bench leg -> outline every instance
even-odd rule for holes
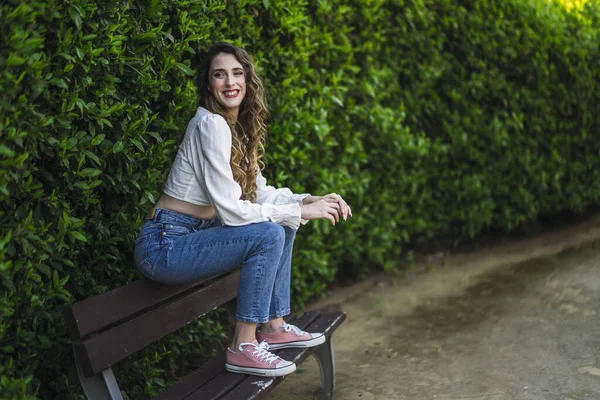
[[[86,397],[89,400],[123,400],[122,396],[112,369],[110,368],[104,370],[100,373],[91,378],[84,375],[82,370],[76,353],[75,354],[78,375]]]
[[[332,340],[331,335],[326,341],[326,342],[316,348],[313,354],[319,365],[321,373],[321,389],[315,393],[314,398],[316,400],[328,400],[332,399],[335,385],[335,366]]]

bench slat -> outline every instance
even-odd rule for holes
[[[186,294],[182,297],[170,303],[145,313],[118,326],[94,336],[76,345],[75,350],[81,358],[83,371],[86,376],[90,377],[126,358],[172,332],[184,326],[224,303],[236,297],[240,271],[239,270],[196,291]]]
[[[200,367],[195,370],[190,374],[177,383],[161,392],[161,393],[153,398],[153,400],[168,400],[176,398],[183,398],[216,376],[218,373],[224,369],[225,361],[225,354],[221,351],[216,357],[208,361]]]
[[[276,387],[284,377],[273,378],[254,376],[248,376],[246,379],[231,391],[221,398],[223,400],[246,400],[258,398],[262,398]],[[324,332],[326,336],[330,336],[333,331],[346,319],[346,314],[342,312],[330,312],[323,314],[307,328],[301,328],[309,332]],[[277,354],[283,358],[301,364],[308,356],[312,354],[315,348],[306,348],[302,349],[283,349]]]
[[[234,377],[230,385],[226,386],[228,391],[236,384],[245,379],[245,375],[239,374],[232,374],[225,371],[225,356],[222,350],[217,357],[211,360],[171,387],[165,390],[153,399],[156,400],[165,400],[175,398],[182,398],[195,391],[199,391],[198,396],[208,397],[209,393],[214,394],[220,392],[222,385],[219,385],[219,380],[211,381],[209,385],[204,392],[200,388],[214,378],[219,374],[226,377]],[[318,316],[316,312],[304,313],[301,318],[290,322],[301,326],[306,326]],[[213,384],[216,388],[210,388]]]
[[[222,363],[221,370],[218,375],[204,386],[200,387],[184,399],[191,400],[218,399],[229,394],[228,393],[236,388],[241,382],[246,380],[250,375],[227,372]],[[300,327],[298,328],[304,329],[312,323],[320,314],[316,311],[312,311],[304,314],[296,320],[290,322]],[[254,376],[254,378],[262,379],[262,378]]]
[[[204,281],[200,281],[182,285],[162,285],[146,279],[142,279],[100,295],[80,301],[65,309],[64,314],[70,335],[73,340],[78,340],[117,322],[128,318],[188,290],[195,286],[199,285]]]

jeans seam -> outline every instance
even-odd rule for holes
[[[258,263],[259,267],[256,271],[257,276],[255,276],[255,282],[260,283],[264,275],[264,257],[259,252],[260,262]],[[257,314],[258,305],[261,286],[259,283],[255,287],[255,292],[253,298],[253,305],[252,310],[253,316]]]
[[[286,308],[286,309],[278,311],[277,310],[274,314],[270,314],[269,317],[270,320],[283,317],[290,314],[291,313],[291,309],[290,308]]]
[[[270,317],[269,316],[251,317],[244,316],[236,312],[235,317],[236,320],[238,321],[250,323],[264,323],[268,321],[269,321]]]
[[[230,239],[226,241],[217,241],[210,243],[203,243],[186,246],[186,248],[205,247],[212,247],[220,245],[237,244],[235,243],[246,242],[261,240],[264,238],[257,236],[245,236],[243,237],[239,237],[234,240]],[[179,237],[184,237],[183,235]]]

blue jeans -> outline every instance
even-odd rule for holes
[[[180,284],[209,278],[235,269],[241,265],[241,273],[238,288],[236,319],[243,322],[261,323],[290,314],[290,287],[292,250],[295,237],[295,230],[270,222],[266,222],[234,227],[222,226],[218,219],[204,220],[169,210],[157,208],[152,218],[147,219],[138,236],[135,246],[135,260],[138,270],[147,278],[160,283],[169,284]]]

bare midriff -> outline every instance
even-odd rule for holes
[[[211,206],[203,206],[197,205],[181,200],[172,197],[163,193],[156,204],[156,207],[170,210],[195,217],[201,219],[212,219],[215,215],[215,209]]]

